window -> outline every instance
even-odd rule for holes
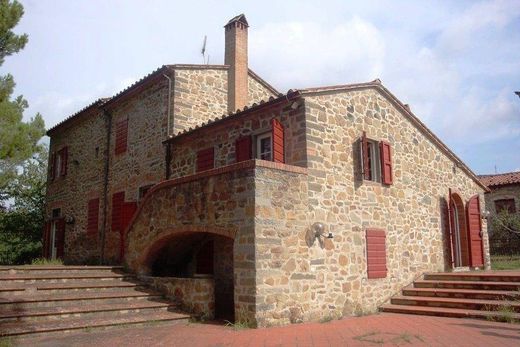
[[[393,178],[391,154],[391,148],[390,144],[384,141],[377,141],[367,138],[365,132],[363,132],[360,142],[360,154],[361,170],[363,179],[369,181],[380,182],[384,184],[389,185],[393,183]]]
[[[66,176],[67,172],[68,160],[68,147],[66,146],[58,151],[51,154],[50,163],[50,170],[49,168],[50,175],[50,179],[53,180],[58,177],[62,177]]]
[[[499,212],[505,211],[509,213],[516,213],[515,200],[511,198],[512,199],[504,199],[496,200],[494,201],[496,214],[497,213],[501,213]]]
[[[92,235],[97,235],[98,231],[99,217],[99,198],[95,198],[88,201],[87,222],[87,234]]]
[[[111,227],[112,231],[119,230],[121,229],[123,217],[123,207],[125,196],[125,192],[117,192],[112,195],[112,216]]]
[[[384,278],[387,276],[386,257],[386,236],[384,230],[376,229],[367,229],[366,231],[367,273],[368,279]]]
[[[236,158],[236,162],[239,162],[251,159],[252,153],[252,143],[251,136],[247,136],[243,137],[240,137],[240,138],[236,140],[235,146]]]
[[[197,152],[196,168],[196,172],[204,171],[209,170],[214,168],[214,148],[212,147]]]
[[[271,132],[267,133],[265,133],[257,136],[256,143],[256,158],[271,161],[272,159],[272,139]]]
[[[124,153],[127,151],[128,128],[128,119],[125,119],[118,121],[116,125],[115,148],[115,153],[116,155]]]
[[[57,152],[57,153],[55,157],[55,161],[54,168],[55,170],[54,177],[58,177],[60,176],[62,161],[61,155],[61,151]]]

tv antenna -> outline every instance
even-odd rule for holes
[[[206,49],[207,37],[205,34],[203,41],[202,47],[201,49],[201,53],[203,60],[203,64],[208,64],[209,62],[209,53],[206,58]]]

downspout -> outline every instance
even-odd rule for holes
[[[170,136],[170,132],[171,110],[171,87],[172,81],[170,77],[168,75],[164,74],[163,75],[168,81],[168,99],[167,118],[167,138],[171,137]]]
[[[171,118],[171,91],[172,81],[171,79],[168,75],[164,74],[163,75],[168,81],[168,94],[167,117],[167,139],[171,138],[170,137],[171,125],[170,126]],[[166,180],[170,178],[170,170],[171,154],[170,143],[168,142],[166,143],[165,154],[165,176]]]
[[[108,204],[108,189],[109,169],[110,147],[111,138],[112,120],[112,114],[105,109],[103,109],[104,115],[106,117],[107,125],[107,135],[106,140],[105,159],[104,174],[103,183],[103,197],[104,201],[103,210],[103,219],[101,231],[101,246],[100,263],[103,264],[105,263],[105,239],[107,222]]]

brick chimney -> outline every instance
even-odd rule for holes
[[[241,109],[248,104],[248,23],[244,14],[241,14],[231,19],[225,26],[225,57],[224,64],[229,65],[228,80],[228,112],[234,112],[238,109]]]

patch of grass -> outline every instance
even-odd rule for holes
[[[63,261],[60,259],[51,259],[41,258],[37,258],[32,260],[31,265],[63,265]]]
[[[367,342],[379,344],[383,344],[384,343],[384,339],[380,338],[376,338],[375,335],[379,334],[379,331],[374,331],[362,335],[356,336],[353,338],[361,342]]]
[[[333,320],[335,318],[333,317],[334,316],[328,315],[323,317],[318,321],[321,323],[327,323]]]
[[[0,347],[12,347],[14,346],[14,342],[12,338],[10,337],[2,337],[4,338],[0,338]]]
[[[520,269],[520,256],[492,256],[491,259],[491,266],[493,270],[511,270]]]

